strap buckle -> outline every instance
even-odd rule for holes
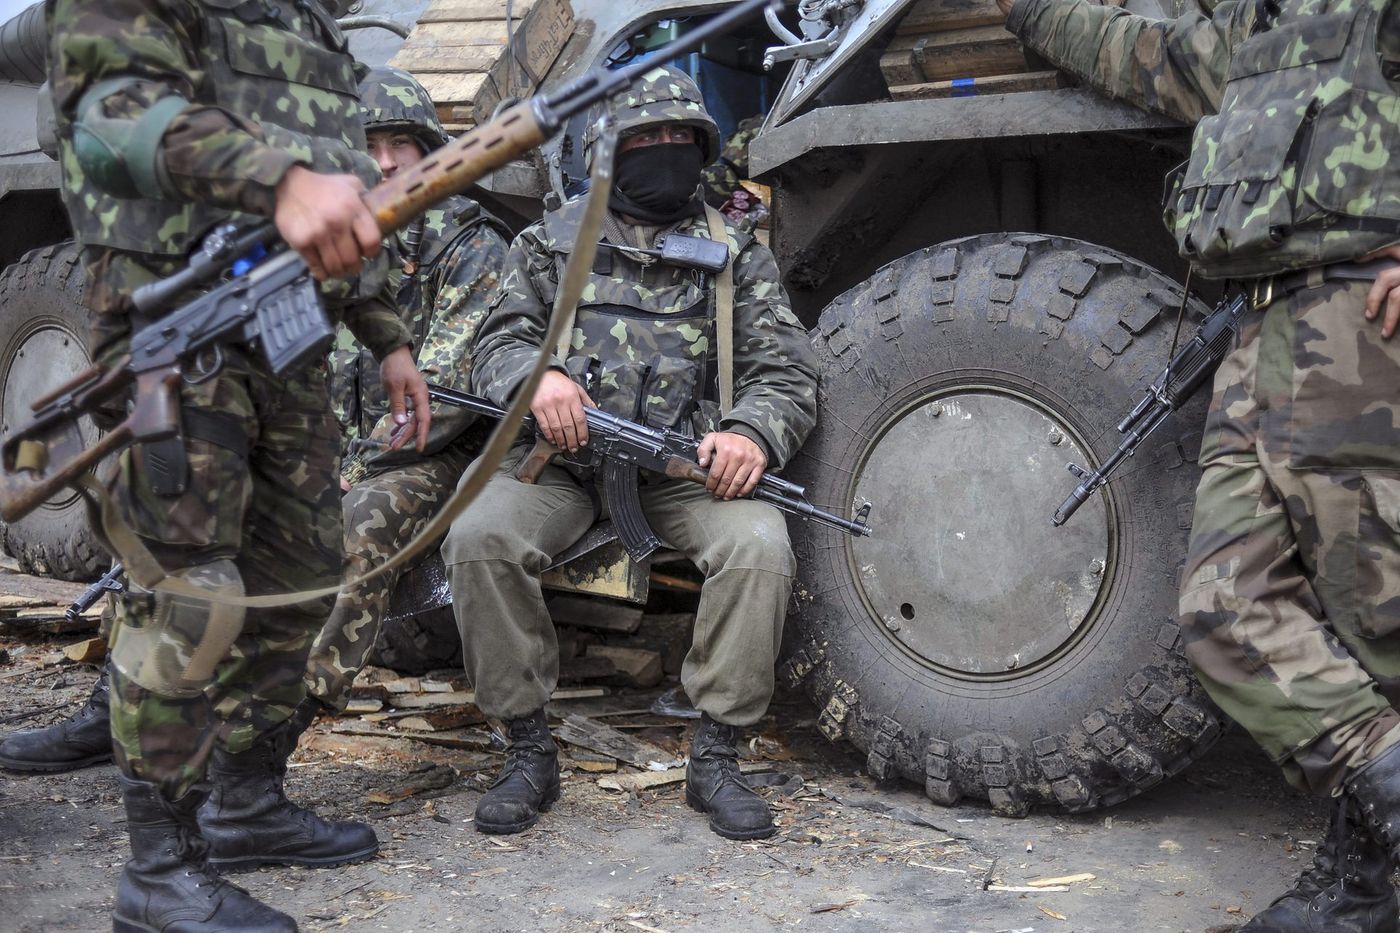
[[[1255,280],[1250,287],[1250,303],[1253,310],[1262,310],[1272,303],[1274,296],[1275,276],[1269,276],[1265,278]]]

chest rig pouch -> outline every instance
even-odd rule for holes
[[[1378,23],[1389,0],[1341,0],[1324,12],[1304,15],[1303,9],[1316,10],[1316,1],[1282,0],[1277,18],[1243,43],[1234,54],[1219,113],[1201,120],[1194,133],[1190,161],[1169,179],[1164,218],[1176,238],[1180,253],[1209,277],[1252,277],[1355,258],[1400,238],[1400,176],[1389,156],[1400,143],[1400,108],[1395,107],[1397,87],[1387,79],[1377,49]]]

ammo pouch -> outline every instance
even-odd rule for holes
[[[170,438],[134,445],[134,456],[140,458],[143,471],[149,479],[152,492],[159,497],[178,497],[186,492],[189,480],[189,468],[186,444],[187,438],[199,439],[232,451],[245,460],[249,452],[248,440],[240,423],[234,417],[217,412],[181,406],[179,411],[180,429]]]
[[[1195,130],[1189,164],[1170,178],[1163,216],[1178,242],[1180,254],[1207,276],[1247,278],[1353,259],[1400,239],[1400,178],[1387,154],[1400,150],[1400,114],[1394,106],[1396,87],[1385,78],[1377,51],[1377,24],[1386,0],[1362,0],[1360,10],[1303,16],[1304,0],[1283,0],[1277,24],[1253,35],[1235,51],[1219,114],[1202,119]]]

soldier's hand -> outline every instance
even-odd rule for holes
[[[278,231],[289,246],[300,254],[316,280],[351,276],[359,272],[361,257],[376,256],[381,246],[381,234],[374,217],[360,197],[365,187],[357,177],[347,174],[322,174],[294,165],[277,186],[274,221]]]
[[[761,447],[746,435],[730,432],[712,432],[703,438],[698,448],[699,464],[710,472],[705,487],[718,498],[729,499],[747,495],[754,489],[767,465],[767,457]]]
[[[421,452],[425,450],[431,421],[430,401],[427,385],[417,367],[409,345],[403,345],[388,354],[381,362],[381,382],[388,396],[391,416],[396,425],[403,426],[413,421],[416,428],[395,432],[390,444],[390,449],[399,449],[411,437],[416,436],[416,449]]]
[[[1365,318],[1374,322],[1384,308],[1381,334],[1383,338],[1388,339],[1395,333],[1400,321],[1400,268],[1391,268],[1383,271],[1378,275],[1367,296],[1365,307]],[[1400,260],[1400,246],[1389,246],[1363,257],[1363,262],[1381,259]]]
[[[551,445],[574,453],[589,440],[584,407],[597,407],[587,393],[562,371],[552,368],[544,374],[536,390],[531,406],[531,413],[535,418],[540,432]]]

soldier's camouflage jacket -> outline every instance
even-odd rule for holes
[[[430,210],[395,237],[388,289],[411,335],[418,367],[429,381],[464,391],[470,387],[471,348],[496,292],[510,237],[506,227],[467,196],[457,196]],[[387,440],[393,429],[376,361],[342,327],[331,360],[333,402],[349,449],[342,474],[354,484],[368,472],[434,454],[459,438],[475,419],[471,414],[450,406],[434,406],[428,444],[422,456],[411,445],[394,452],[375,445]]]
[[[717,208],[722,207],[730,198],[734,191],[740,187],[740,182],[749,178],[749,146],[760,130],[764,119],[760,115],[742,120],[734,132],[725,142],[719,158],[704,168],[702,177],[706,202]]]
[[[1048,59],[1111,95],[1188,122],[1197,122],[1190,164],[1175,178],[1165,216],[1182,252],[1205,276],[1248,277],[1356,258],[1400,239],[1400,175],[1389,154],[1400,150],[1400,116],[1394,83],[1400,58],[1400,14],[1385,0],[1290,0],[1261,5],[1251,0],[1225,0],[1208,13],[1193,11],[1172,20],[1153,20],[1082,0],[1018,0],[1007,27]]]
[[[129,294],[137,286],[177,270],[201,237],[217,224],[272,215],[276,186],[294,163],[329,172],[353,172],[372,185],[379,172],[364,150],[352,59],[330,12],[316,0],[301,2],[237,0],[47,0],[46,17],[52,39],[49,61],[65,199],[91,279],[87,303],[96,311],[94,356],[108,358],[128,329]],[[387,262],[368,262],[357,281],[332,283],[324,292],[365,345],[381,355],[407,342],[408,335],[392,309],[374,297],[382,290]]]
[[[722,419],[718,408],[713,276],[654,263],[645,266],[631,254],[602,247],[579,305],[567,360],[553,357],[553,365],[568,372],[604,410],[657,427],[675,428],[697,437],[717,429],[748,435],[766,450],[771,468],[779,468],[796,452],[816,421],[816,366],[806,333],[792,312],[773,256],[765,246],[728,228],[735,286],[734,409]],[[505,406],[533,363],[544,334],[565,259],[575,240],[583,212],[584,200],[575,198],[522,232],[510,246],[499,297],[479,337],[472,380],[477,391]],[[707,238],[708,230],[703,214],[665,229],[628,226],[609,214],[605,242],[632,247],[652,246],[657,236],[672,231]]]

